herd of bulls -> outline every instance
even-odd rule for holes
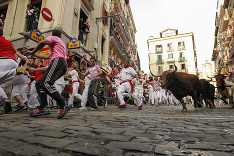
[[[191,96],[193,98],[194,102],[194,107],[197,108],[197,107],[201,108],[203,104],[202,103],[204,99],[206,106],[212,109],[215,108],[214,102],[215,94],[215,89],[214,85],[210,84],[210,82],[204,79],[199,79],[198,76],[192,74],[188,74],[183,72],[177,72],[177,68],[175,65],[175,70],[173,71],[165,71],[159,76],[157,76],[161,78],[161,87],[165,89],[170,90],[173,94],[181,103],[183,107],[182,112],[186,112],[187,110],[186,105],[183,99],[183,98],[187,96]],[[229,103],[233,106],[234,88],[234,84],[228,81],[225,81],[226,76],[222,74],[218,74],[213,78],[216,78],[218,92],[220,93],[221,97],[222,100],[226,103],[227,103],[226,99],[228,98],[229,99]]]

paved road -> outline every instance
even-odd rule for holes
[[[213,110],[206,108],[196,109],[188,105],[189,112],[185,113],[180,112],[182,106],[162,106],[158,107],[152,106],[144,106],[142,110],[138,111],[136,107],[130,106],[123,110],[115,106],[108,106],[105,111],[102,107],[97,111],[81,111],[75,108],[70,112],[61,120],[56,119],[58,114],[57,110],[53,110],[51,115],[35,118],[29,117],[26,112],[6,114],[0,116],[0,155],[59,155],[63,156],[76,155],[103,155],[110,156],[114,155],[119,156],[144,156],[159,155],[177,156],[190,155],[225,156],[234,155],[234,110],[227,106],[219,107]]]

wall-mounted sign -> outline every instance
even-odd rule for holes
[[[67,48],[70,49],[75,49],[80,48],[80,41],[75,38],[73,38],[70,43],[69,41],[67,44]]]
[[[72,38],[71,41],[73,44],[77,42],[79,40],[76,38]]]
[[[74,12],[75,16],[78,16],[78,11],[75,7]]]
[[[30,31],[29,35],[29,39],[33,40],[34,41],[39,43],[40,41],[44,40],[44,38],[39,30],[32,30],[34,31]]]
[[[51,11],[47,8],[43,8],[41,11],[41,13],[44,19],[49,22],[52,21],[53,17]]]

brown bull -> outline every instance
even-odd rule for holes
[[[207,105],[209,105],[210,108],[214,108],[213,106],[208,100],[204,92],[203,88],[199,79],[196,75],[184,73],[185,72],[177,72],[177,68],[175,65],[175,70],[173,71],[169,71],[169,70],[162,73],[160,77],[161,77],[162,82],[162,88],[164,88],[170,90],[173,94],[181,103],[183,107],[182,112],[186,112],[187,110],[186,105],[183,100],[182,98],[188,96],[188,95],[192,96],[192,97],[194,101],[194,107],[197,108],[197,107],[201,108],[202,106],[203,105],[199,103],[200,95],[203,97]]]
[[[234,92],[234,84],[232,82],[224,80],[227,76],[228,75],[219,74],[215,76],[217,86],[218,90],[218,91],[221,95],[222,96],[221,98],[225,103],[226,105],[227,103],[226,98],[230,99],[229,100],[229,102],[232,106],[234,108],[233,102]]]

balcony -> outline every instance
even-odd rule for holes
[[[156,59],[156,64],[163,64],[164,63],[163,59],[158,59],[157,61]]]
[[[172,59],[168,59],[167,61],[168,63],[172,63],[176,61],[175,60],[173,57]]]
[[[186,50],[185,46],[178,46],[178,51],[185,50]]]
[[[167,48],[167,52],[172,52],[175,51],[171,48]]]
[[[156,49],[156,53],[162,53],[163,51],[161,48],[160,49]]]
[[[115,32],[114,29],[110,29],[110,36],[114,37],[113,38],[112,40],[111,38],[111,43],[114,43],[112,42],[114,39],[115,47],[117,47],[119,49],[120,53],[120,55],[122,55],[126,56],[126,59],[129,60],[130,60],[130,58],[128,54],[124,48],[121,44],[120,41]]]
[[[186,59],[185,57],[179,57],[178,60],[179,62],[183,62],[187,60]]]

